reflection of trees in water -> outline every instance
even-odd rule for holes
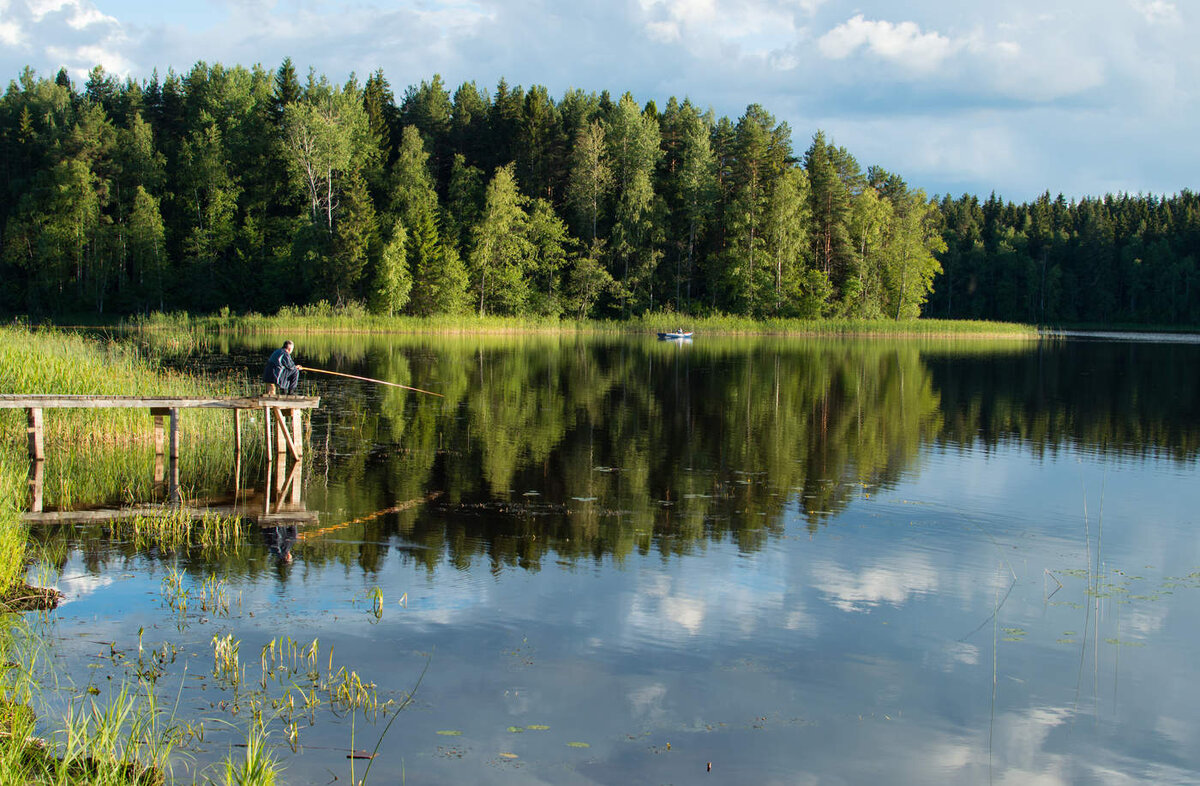
[[[787,509],[814,527],[843,508],[865,486],[889,485],[914,461],[922,443],[935,437],[940,427],[938,401],[915,345],[862,342],[718,342],[685,348],[628,341],[563,339],[370,343],[351,371],[446,392],[446,400],[389,392],[358,412],[338,411],[336,419],[362,423],[359,433],[342,436],[320,508],[358,512],[422,496],[431,488],[446,492],[440,501],[422,511],[389,515],[365,525],[364,544],[313,543],[321,555],[377,569],[390,535],[399,535],[415,547],[410,553],[433,568],[447,557],[458,567],[486,559],[493,565],[536,567],[545,559],[623,558],[633,553],[689,554],[708,540],[731,539],[747,550],[759,548],[771,532],[781,532]]]
[[[1200,433],[1197,428],[1200,405],[1200,345],[1176,343],[1115,343],[1076,342],[1044,343],[1028,352],[997,355],[958,355],[951,352],[925,354],[925,363],[941,396],[946,426],[941,435],[948,444],[991,447],[1017,441],[1039,457],[1066,449],[1128,457],[1163,457],[1193,463],[1200,452]]]
[[[332,561],[376,572],[395,553],[433,569],[440,564],[538,567],[548,559],[576,563],[657,552],[667,556],[693,553],[713,540],[731,540],[747,551],[759,548],[790,519],[803,518],[814,529],[844,509],[865,488],[889,487],[914,469],[922,446],[932,443],[988,448],[1017,440],[1037,456],[1065,449],[1196,461],[1200,346],[1142,344],[940,345],[923,342],[705,340],[688,347],[624,340],[573,337],[334,337],[306,337],[298,343],[301,362],[444,392],[444,399],[355,383],[325,386],[324,408],[316,413],[306,470],[309,507],[325,511],[322,523],[354,519],[441,491],[439,500],[368,520],[338,537],[305,539],[297,546],[297,566]],[[133,557],[132,545],[108,544],[89,538],[84,551],[89,565]],[[256,573],[264,569],[262,546],[224,556],[222,570]]]

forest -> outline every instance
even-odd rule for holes
[[[396,95],[381,70],[339,84],[311,70],[302,79],[289,58],[275,70],[198,63],[187,73],[120,81],[97,66],[80,91],[63,70],[50,80],[27,68],[0,99],[0,271],[0,313],[38,318],[178,311],[271,313],[286,305],[357,303],[383,315],[467,314],[616,319],[652,312],[768,318],[980,318],[1045,323],[1200,323],[1195,261],[1200,251],[1200,204],[1190,192],[1167,198],[1122,195],[1077,201],[1044,196],[1024,206],[971,196],[932,198],[876,165],[863,169],[850,152],[815,132],[806,150],[794,149],[791,128],[754,103],[736,121],[671,96],[664,105],[572,89],[556,100],[542,87],[460,85],[452,93],[437,75]]]

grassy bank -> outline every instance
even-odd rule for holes
[[[151,315],[130,320],[125,325],[167,335],[170,342],[185,346],[207,333],[224,331],[258,333],[286,331],[290,336],[310,333],[499,333],[568,332],[649,334],[681,328],[705,335],[885,336],[896,337],[970,337],[1037,338],[1037,327],[1022,324],[964,320],[855,320],[845,319],[805,320],[783,319],[761,320],[723,315],[688,317],[671,312],[651,313],[626,320],[570,320],[551,317],[507,317],[468,315],[428,317],[387,317],[371,314],[356,305],[341,307],[318,305],[283,309],[275,315],[248,314],[239,316],[227,313],[196,317],[185,313]]]
[[[72,333],[16,327],[0,328],[0,394],[34,393],[100,395],[236,395],[245,393],[245,381],[207,379],[163,370],[127,344],[91,340]],[[136,409],[56,409],[45,412],[44,502],[48,507],[73,505],[82,502],[128,502],[148,499],[154,492],[152,419],[147,411]],[[7,592],[22,578],[27,533],[19,517],[26,503],[28,462],[23,409],[0,410],[0,596]],[[232,431],[228,412],[189,409],[181,419],[181,484],[186,488],[232,480]]]
[[[184,729],[160,703],[153,683],[139,667],[137,680],[123,684],[104,701],[83,691],[67,705],[64,715],[39,721],[30,707],[37,705],[44,668],[39,665],[49,644],[15,614],[0,614],[0,659],[10,667],[0,670],[0,783],[60,784],[82,782],[115,786],[171,782],[173,751],[186,740]],[[231,395],[245,392],[235,380],[211,380],[163,370],[129,345],[97,341],[60,331],[0,327],[0,393],[48,393],[102,395]],[[46,412],[46,501],[51,504],[126,496],[134,499],[150,490],[153,452],[150,415],[142,410],[66,410]],[[24,592],[24,575],[30,560],[29,532],[20,517],[26,501],[28,464],[23,410],[4,410],[0,412],[0,594],[9,599]],[[122,524],[124,536],[157,551],[229,546],[241,537],[239,520],[207,520],[197,527],[182,517],[165,514]],[[196,411],[184,418],[181,477],[198,481],[215,473],[230,474],[232,439],[228,413]],[[223,766],[228,783],[273,783],[275,766],[264,751],[253,757],[233,753]],[[261,751],[262,728],[247,737]],[[40,737],[47,729],[56,730],[50,738]]]

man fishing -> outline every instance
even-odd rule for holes
[[[294,346],[292,341],[286,340],[280,349],[275,350],[269,358],[263,372],[263,381],[269,383],[277,389],[279,395],[295,395],[298,383],[299,373],[304,368],[295,363],[291,356]]]

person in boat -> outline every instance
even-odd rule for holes
[[[291,356],[294,346],[292,341],[288,340],[283,343],[281,348],[274,351],[269,358],[263,371],[263,381],[275,385],[279,394],[284,395],[295,395],[298,382],[299,374],[303,367],[295,363]]]

